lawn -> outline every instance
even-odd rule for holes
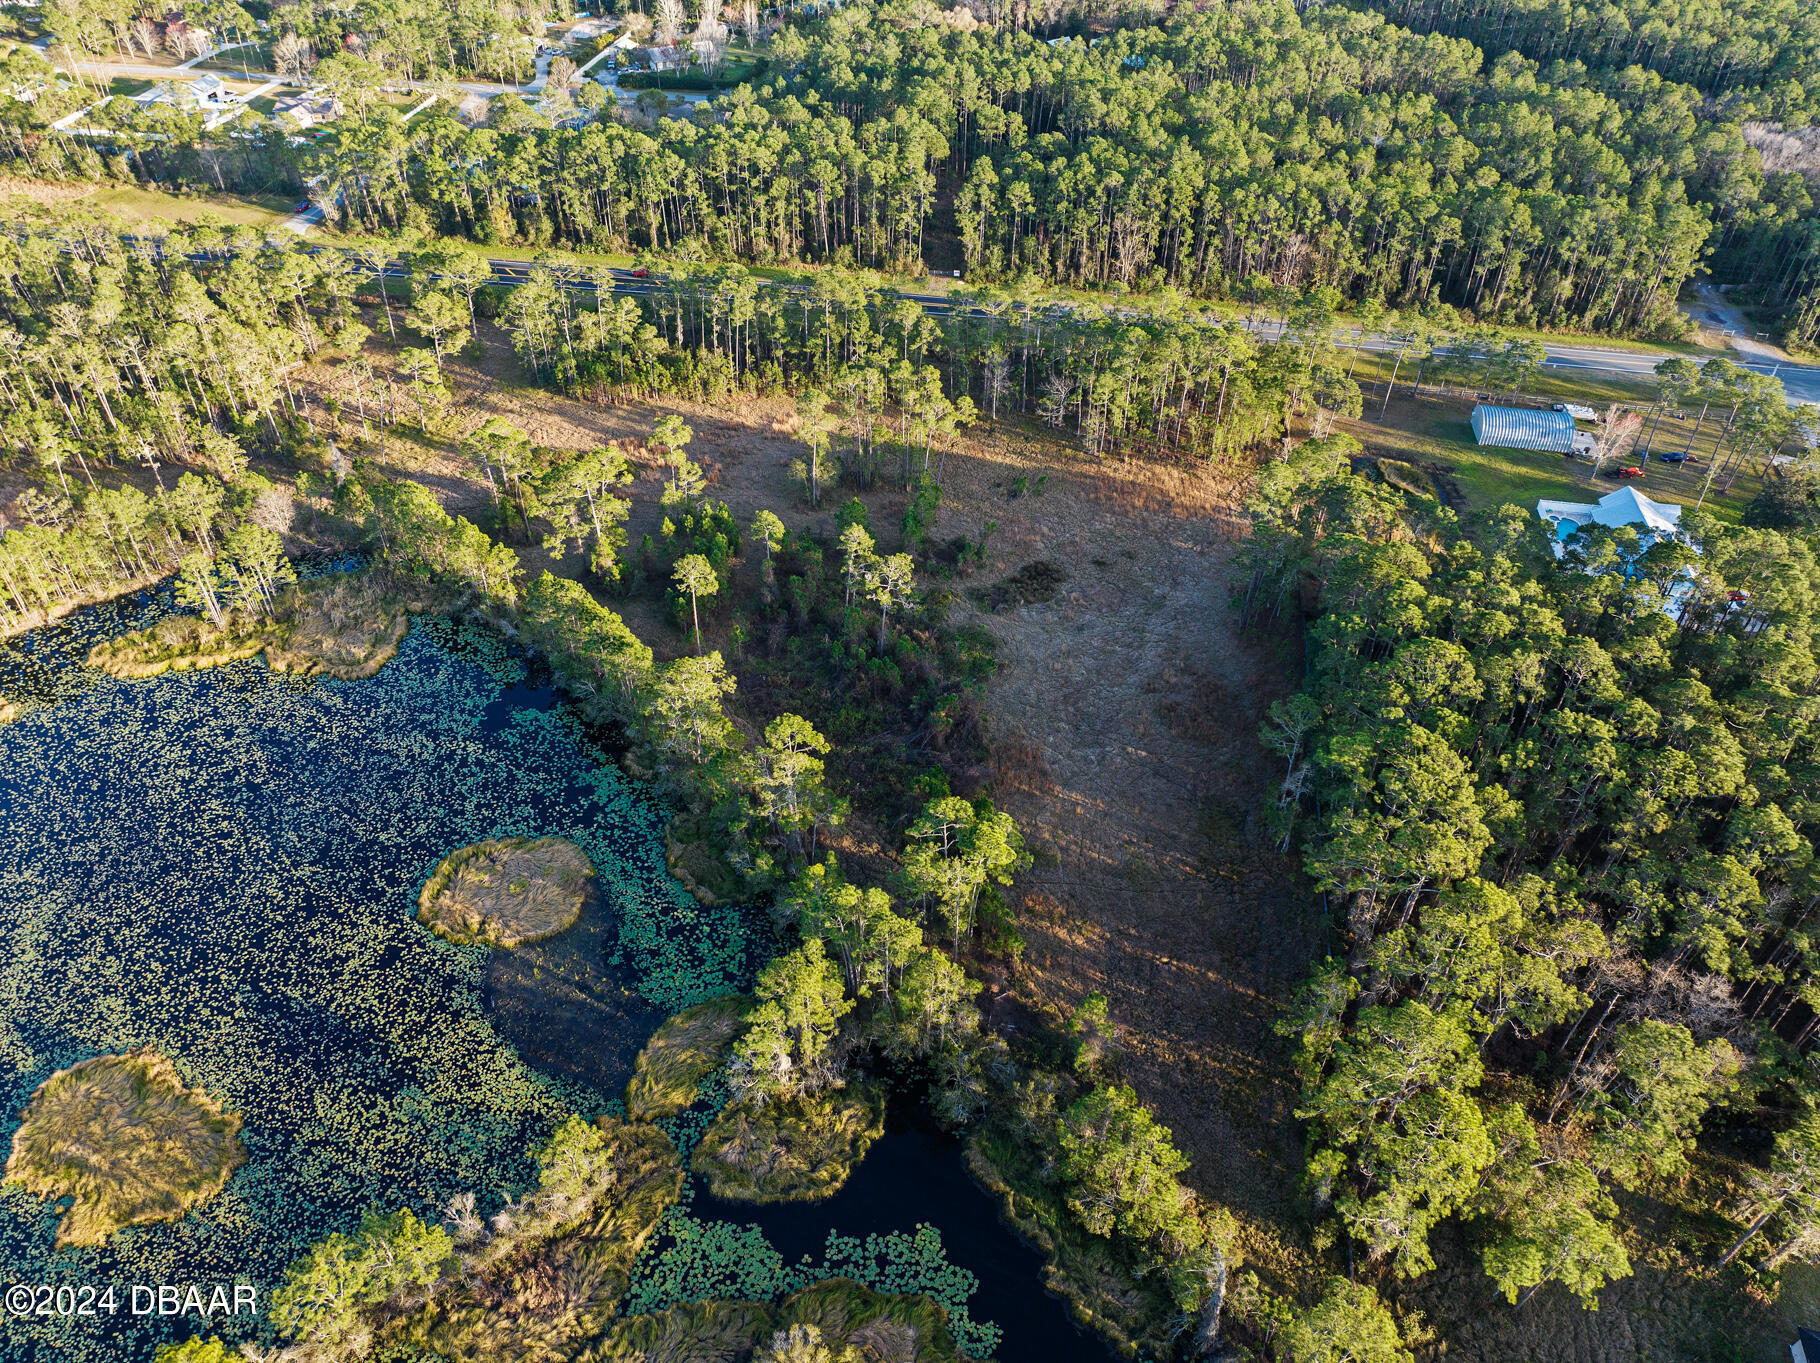
[[[128,76],[116,76],[109,81],[108,92],[110,96],[131,97],[139,94],[151,88],[155,83],[151,78]]]
[[[1379,421],[1377,404],[1368,404],[1364,418],[1340,423],[1340,429],[1357,437],[1369,454],[1413,463],[1440,473],[1458,489],[1466,513],[1511,503],[1531,510],[1540,497],[1589,502],[1627,484],[1611,476],[1593,477],[1590,464],[1547,452],[1481,447],[1475,441],[1469,424],[1470,404],[1462,400],[1437,400],[1397,397],[1392,400],[1385,418]],[[1700,463],[1675,467],[1650,458],[1637,488],[1654,500],[1691,506],[1699,501],[1720,423],[1710,419],[1693,447]],[[1704,505],[1722,519],[1735,522],[1762,484],[1759,469],[1746,465],[1727,492],[1719,479],[1707,493]],[[1687,448],[1694,424],[1664,420],[1656,429],[1652,450],[1659,452]],[[1609,459],[1603,467],[1614,470],[1620,464]]]
[[[124,217],[144,219],[160,219],[192,223],[211,213],[232,224],[260,226],[274,224],[284,219],[292,205],[290,200],[276,195],[185,197],[131,187],[105,188],[82,200],[84,205]]]
[[[262,41],[251,45],[231,47],[199,63],[195,70],[224,73],[244,71],[250,73],[274,71],[270,41]]]
[[[1545,367],[1523,387],[1526,398],[1573,400],[1599,406],[1620,402],[1647,405],[1655,398],[1656,384],[1652,378],[1588,370]],[[1406,360],[1397,368],[1394,356],[1361,350],[1351,373],[1365,392],[1366,412],[1372,411],[1383,396],[1383,384],[1395,370],[1397,394],[1406,390],[1424,368],[1419,362]],[[1348,364],[1354,364],[1351,353],[1343,349]]]

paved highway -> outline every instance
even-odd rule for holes
[[[1661,354],[1603,348],[1588,344],[1548,342],[1545,368],[1647,379],[1653,378],[1655,367],[1665,357]],[[1743,369],[1780,378],[1791,404],[1820,403],[1820,367],[1791,364],[1740,354],[1734,359]],[[940,294],[906,293],[900,296],[918,303],[934,315],[983,314],[969,303]],[[661,279],[618,269],[608,271],[614,293],[647,295]],[[524,282],[534,267],[532,262],[506,258],[488,258],[496,281],[505,284]],[[1264,340],[1275,340],[1283,330],[1281,320],[1267,319],[1244,325]],[[1383,353],[1394,349],[1394,343],[1380,336],[1366,336],[1360,343],[1364,349]],[[589,279],[570,277],[564,281],[567,287],[593,293],[597,286]],[[767,287],[801,289],[807,286],[760,281]],[[391,272],[398,277],[408,277],[410,271],[400,264]],[[1349,346],[1357,333],[1340,333],[1340,342]]]

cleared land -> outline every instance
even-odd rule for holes
[[[420,894],[418,918],[438,935],[457,943],[512,948],[553,936],[573,926],[579,918],[593,869],[582,849],[560,838],[487,840],[453,852],[437,867]]]
[[[192,1207],[218,1193],[247,1154],[239,1139],[241,1117],[224,1111],[207,1093],[188,1087],[169,1059],[151,1050],[94,1058],[53,1074],[37,1090],[22,1113],[4,1176],[44,1199],[72,1199],[59,1225],[58,1245],[97,1246],[124,1226],[178,1220]]]
[[[79,203],[84,208],[128,219],[149,220],[159,219],[190,224],[209,222],[231,225],[267,226],[282,221],[293,205],[292,201],[276,195],[187,197],[127,186],[109,187],[86,184],[24,180],[13,177],[0,177],[0,205],[16,209],[18,201],[47,205]],[[151,82],[123,82],[145,86]],[[128,89],[115,93],[137,93]]]
[[[1539,498],[1592,501],[1631,482],[1652,499],[1692,507],[1701,501],[1722,426],[1722,413],[1700,424],[1696,414],[1647,419],[1633,455],[1605,459],[1601,476],[1594,477],[1591,464],[1550,452],[1481,447],[1470,428],[1471,399],[1395,396],[1381,417],[1379,402],[1368,402],[1361,418],[1340,421],[1336,428],[1359,439],[1369,457],[1410,463],[1461,511],[1482,511],[1513,503],[1531,510]],[[1721,519],[1735,522],[1763,483],[1762,461],[1744,462],[1730,478],[1715,474],[1703,505]],[[1662,463],[1654,454],[1691,449],[1695,459],[1681,466]],[[1633,462],[1645,469],[1642,480],[1621,480],[1610,474]],[[1650,439],[1651,458],[1643,461],[1641,440]],[[1622,400],[1647,405],[1647,399],[1634,394]]]

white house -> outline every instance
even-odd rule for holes
[[[235,106],[239,102],[219,76],[208,74],[190,82],[164,82],[134,97],[137,102],[147,106],[170,104],[184,110],[199,110],[215,112]]]
[[[1629,486],[1613,491],[1591,504],[1542,499],[1536,505],[1538,517],[1551,528],[1550,542],[1555,558],[1562,559],[1569,543],[1583,527],[1594,524],[1612,527],[1631,526],[1637,531],[1639,555],[1663,539],[1684,538],[1679,527],[1682,506],[1653,501]],[[1670,588],[1664,610],[1678,619],[1695,587],[1692,572],[1683,567]]]
[[[1591,454],[1596,447],[1596,436],[1578,431],[1573,414],[1563,410],[1546,411],[1478,404],[1472,413],[1471,424],[1477,442],[1483,446],[1549,451],[1565,454]]]
[[[676,45],[646,46],[635,48],[635,63],[643,69],[655,72],[683,69],[690,64],[691,54],[688,49]]]

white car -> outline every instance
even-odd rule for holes
[[[1579,404],[1558,403],[1553,405],[1553,410],[1567,413],[1577,421],[1595,422],[1600,418],[1594,409]]]

